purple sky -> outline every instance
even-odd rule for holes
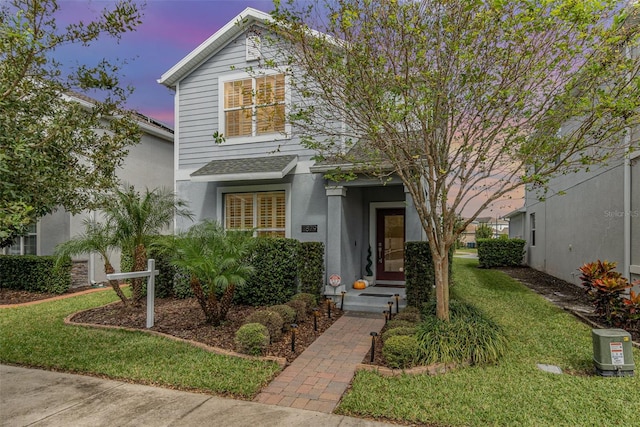
[[[127,60],[127,64],[123,67],[124,83],[135,88],[134,93],[129,97],[128,107],[170,126],[174,126],[173,105],[174,99],[172,91],[156,82],[159,77],[247,7],[252,7],[268,13],[274,7],[271,0],[147,0],[144,10],[143,22],[135,32],[125,34],[118,45],[113,39],[104,38],[90,48],[74,46],[61,49],[55,57],[63,63],[83,63],[89,65],[95,64],[103,58],[110,60]],[[63,28],[65,24],[82,20],[86,21],[97,15],[103,9],[114,5],[114,0],[58,0],[60,8],[56,16],[59,27]],[[506,213],[522,205],[521,194],[517,192],[513,201],[497,202],[494,209],[485,211],[485,215],[490,216]],[[136,0],[139,4],[145,0]]]
[[[125,84],[133,86],[135,90],[128,100],[128,107],[169,125],[173,125],[173,92],[156,82],[158,78],[205,40],[247,7],[251,7],[267,12],[273,8],[273,0],[146,0],[146,6],[143,11],[143,22],[135,32],[125,34],[118,45],[114,39],[105,37],[89,48],[75,46],[61,49],[55,57],[64,63],[79,63],[94,64],[103,58],[128,60],[122,71]],[[58,26],[62,28],[65,24],[81,20],[88,21],[106,7],[112,8],[114,0],[58,0],[60,8],[56,15]]]

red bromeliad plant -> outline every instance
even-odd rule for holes
[[[623,327],[631,321],[632,316],[640,316],[640,298],[632,291],[631,295],[632,299],[624,298],[623,293],[638,282],[631,283],[620,273],[613,271],[616,266],[616,262],[599,261],[587,263],[580,267],[582,284],[585,288],[586,292],[595,308],[595,313],[608,324],[618,327]]]
[[[635,327],[636,330],[640,331],[640,293],[636,293],[631,290],[629,298],[624,298],[623,302],[624,302],[626,312],[628,316],[628,323],[630,327]],[[633,283],[636,284],[640,283],[640,280]]]

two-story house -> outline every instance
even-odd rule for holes
[[[302,241],[319,241],[326,245],[326,275],[339,274],[349,290],[355,280],[363,277],[370,247],[376,285],[400,285],[404,283],[404,241],[423,239],[423,233],[411,198],[397,178],[384,182],[363,177],[349,182],[332,182],[323,175],[334,166],[312,161],[315,153],[302,145],[298,134],[285,118],[294,96],[287,75],[273,70],[260,70],[261,55],[267,55],[266,44],[261,39],[270,15],[248,7],[160,77],[159,82],[175,91],[175,190],[181,198],[188,200],[197,220],[216,219],[228,229],[254,229],[258,235],[284,236]],[[217,143],[213,135],[224,135],[224,141]],[[177,223],[178,228],[186,228],[188,223]]]

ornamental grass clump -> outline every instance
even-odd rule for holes
[[[506,353],[507,341],[502,329],[498,324],[487,318],[477,308],[451,299],[451,318],[449,322],[438,319],[435,315],[427,316],[419,325],[416,333],[416,337],[419,344],[418,363],[422,365],[427,365],[435,363],[463,363],[482,364],[495,363]]]
[[[270,335],[268,329],[263,325],[259,323],[247,323],[239,328],[236,332],[235,337],[236,346],[239,352],[251,355],[256,356],[263,355],[270,342]]]

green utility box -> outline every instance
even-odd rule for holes
[[[622,329],[592,329],[593,356],[596,373],[602,376],[633,376],[635,367],[633,359],[632,344],[631,335],[626,331]]]

